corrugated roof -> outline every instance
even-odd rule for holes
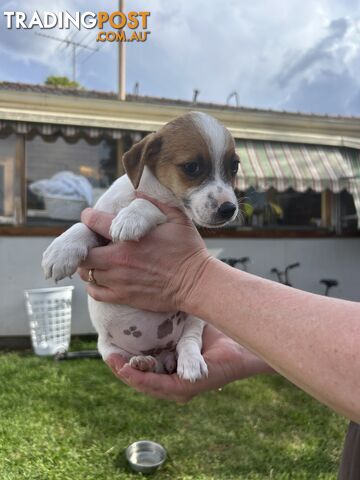
[[[126,94],[126,101],[131,102],[147,103],[151,104],[166,105],[181,106],[197,108],[225,110],[247,112],[267,112],[275,114],[285,114],[295,116],[310,116],[321,118],[360,118],[357,116],[323,115],[312,113],[294,112],[269,109],[262,109],[246,107],[239,107],[221,104],[206,102],[194,102],[178,99],[172,99],[160,97],[145,96]],[[25,92],[30,92],[54,95],[79,97],[82,98],[105,99],[103,100],[119,101],[117,94],[113,92],[106,92],[77,88],[54,86],[39,84],[31,84],[11,82],[0,82],[0,90],[18,91]]]

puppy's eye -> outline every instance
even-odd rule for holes
[[[200,165],[198,162],[194,161],[193,162],[189,162],[185,164],[182,165],[182,167],[184,171],[188,176],[192,177],[196,177],[200,172]]]
[[[231,172],[234,176],[238,171],[239,165],[239,161],[237,157],[233,158],[231,165]]]

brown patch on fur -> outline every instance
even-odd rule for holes
[[[151,349],[142,351],[140,352],[144,355],[149,355],[154,356],[158,355],[163,351],[166,349],[157,348],[153,348],[155,349]]]
[[[173,332],[173,323],[171,319],[167,319],[159,325],[157,335],[158,338],[161,339],[169,335]]]
[[[135,189],[138,187],[146,163],[149,163],[152,157],[157,155],[161,149],[162,141],[162,137],[154,133],[149,135],[148,135],[139,142],[133,145],[128,152],[125,153],[122,159],[125,170]]]
[[[183,201],[189,189],[198,187],[205,181],[210,180],[214,172],[214,165],[209,148],[208,141],[194,120],[194,113],[188,113],[177,118],[165,125],[156,132],[149,135],[133,146],[123,157],[123,163],[126,171],[135,188],[137,188],[145,165],[147,165],[161,183],[173,192],[177,198]],[[222,175],[227,182],[234,184],[235,177],[231,173],[231,161],[235,153],[235,142],[229,131],[226,140],[226,150],[221,160],[223,164]],[[191,162],[197,162],[200,167],[199,174],[192,178],[183,170],[182,166]]]
[[[128,336],[131,335],[137,338],[141,336],[142,336],[142,332],[139,330],[138,330],[136,326],[130,326],[129,329],[127,329],[123,330],[123,333]]]
[[[191,114],[185,114],[164,126],[158,133],[162,135],[162,147],[158,155],[148,165],[159,181],[173,192],[178,198],[182,198],[189,188],[193,188],[198,186],[206,179],[210,177],[213,167],[208,146],[197,127],[193,122]],[[194,178],[190,178],[184,171],[181,166],[194,161],[198,162],[200,169],[199,175]]]
[[[143,351],[140,352],[144,355],[148,355],[155,356],[159,355],[163,352],[168,351],[174,351],[176,347],[173,341],[171,341],[167,343],[165,347],[159,347]]]
[[[227,149],[224,155],[223,161],[222,163],[221,174],[224,181],[231,183],[235,188],[235,184],[236,174],[234,175],[231,170],[232,170],[232,164],[234,160],[235,160],[239,161],[239,157],[237,154],[236,155],[234,141],[232,146]]]

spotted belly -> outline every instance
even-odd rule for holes
[[[107,324],[107,330],[110,342],[114,345],[126,351],[131,355],[149,355],[156,356],[167,350],[174,350],[183,332],[185,320],[187,315],[183,312],[165,313],[159,313],[141,311],[137,311],[136,314],[126,315],[122,315],[121,319],[117,318],[111,319]]]

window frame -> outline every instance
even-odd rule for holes
[[[7,223],[0,224],[0,236],[35,236],[52,237],[57,236],[64,232],[72,223],[56,226],[34,226],[26,224],[27,212],[26,167],[26,141],[27,135],[16,133],[15,150],[14,207],[14,216],[12,221],[6,216]],[[271,228],[265,229],[254,229],[248,228],[236,229],[216,229],[212,230],[199,228],[200,234],[205,238],[309,238],[338,237],[360,237],[360,231],[349,233],[342,232],[340,216],[337,214],[336,227],[334,231],[326,230],[304,230],[300,228],[282,229]],[[122,161],[123,154],[129,147],[129,138],[125,135],[120,139],[116,139],[116,153],[117,173],[120,177],[124,172]],[[327,205],[326,222],[331,218],[334,223],[334,203],[335,209],[339,213],[339,203],[332,200],[339,195],[329,191],[326,197],[326,191],[322,192],[322,202]],[[331,214],[328,213],[330,207]]]
[[[14,133],[15,137],[14,169],[13,182],[13,208],[13,214],[12,218],[7,216],[0,216],[0,220],[5,222],[0,224],[0,235],[18,234],[23,235],[31,232],[36,235],[46,235],[60,234],[74,223],[67,223],[57,226],[35,226],[27,225],[27,175],[26,146],[27,134]],[[130,139],[125,135],[120,139],[115,140],[116,146],[116,164],[117,176],[121,176],[124,172],[122,161],[122,157],[124,153],[129,146]],[[2,138],[6,138],[14,132],[9,132],[9,134],[4,136],[0,136],[0,143]],[[77,140],[84,137],[78,136]],[[101,139],[107,139],[104,135]],[[66,137],[61,137],[66,141]],[[41,137],[41,134],[36,134]]]

